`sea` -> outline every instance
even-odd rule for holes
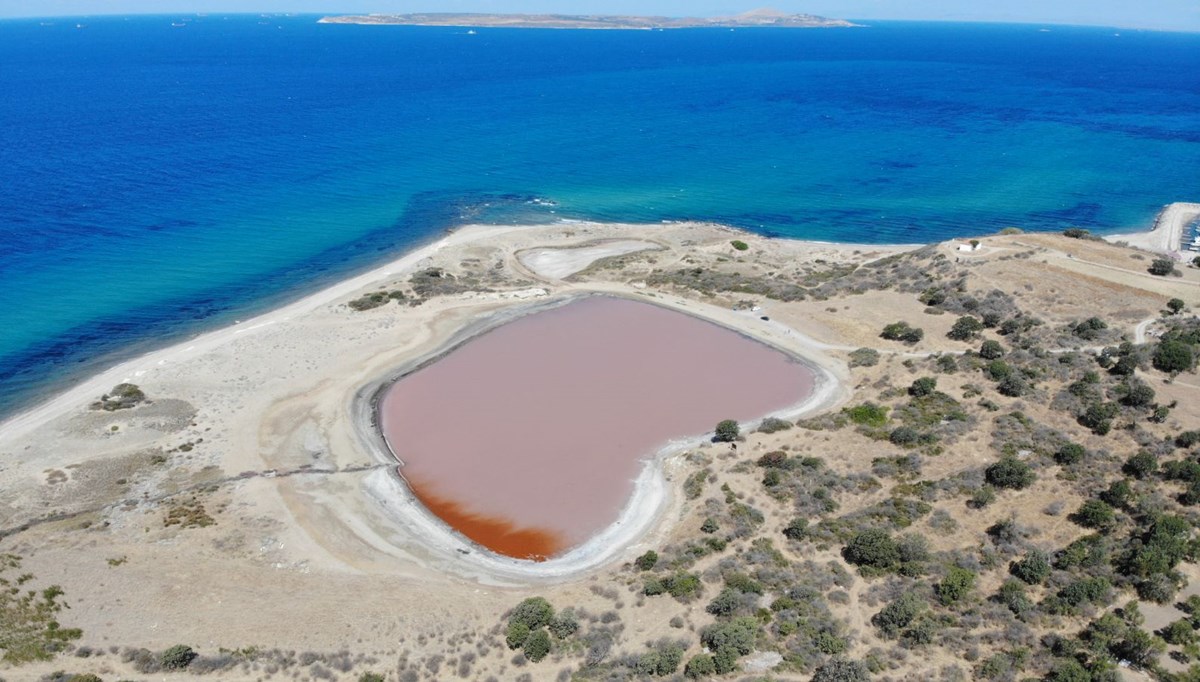
[[[465,222],[516,224],[562,221],[716,221],[771,236],[847,242],[908,243],[984,234],[1012,226],[1031,231],[1082,227],[1101,232],[1148,229],[1162,204],[1200,198],[1200,34],[1054,26],[872,22],[854,29],[710,29],[638,31],[476,29],[318,24],[318,16],[207,15],[0,20],[0,415],[13,413],[121,360],[263,311],[389,259]]]

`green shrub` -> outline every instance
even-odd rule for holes
[[[1159,343],[1152,358],[1152,363],[1155,369],[1169,373],[1177,373],[1191,370],[1195,363],[1194,353],[1192,347],[1184,341],[1169,339]]]
[[[1088,499],[1081,506],[1071,517],[1073,521],[1086,528],[1097,529],[1108,529],[1114,524],[1115,520],[1114,510],[1109,504],[1097,499]]]
[[[1130,457],[1125,463],[1122,468],[1123,472],[1138,479],[1143,479],[1155,473],[1158,468],[1158,463],[1157,458],[1153,453],[1143,450]]]
[[[541,597],[532,597],[524,600],[515,608],[509,617],[509,623],[522,623],[532,631],[549,624],[554,615],[554,610],[551,604],[545,599]]]
[[[732,442],[736,440],[741,432],[737,420],[727,419],[719,422],[715,428],[715,434],[713,438],[713,442]]]
[[[808,520],[802,517],[796,517],[789,522],[784,528],[782,532],[784,536],[791,540],[801,540],[807,536]]]
[[[1057,463],[1064,466],[1077,463],[1083,459],[1086,454],[1086,449],[1081,445],[1074,443],[1064,443],[1055,453],[1054,458]]]
[[[888,408],[870,402],[848,408],[845,408],[844,412],[853,423],[876,428],[884,426],[887,422],[888,416]]]
[[[649,550],[638,557],[634,563],[637,570],[646,571],[653,569],[659,560],[659,555],[653,550]]]
[[[1173,314],[1177,315],[1185,309],[1186,304],[1182,299],[1176,298],[1172,298],[1167,303],[1168,310]]]
[[[578,631],[580,626],[574,611],[571,607],[567,607],[554,617],[548,625],[548,631],[558,639],[565,639],[573,635]]]
[[[665,590],[675,598],[681,600],[686,600],[696,595],[701,591],[702,587],[701,581],[697,575],[681,570],[672,575],[662,579],[662,583]]]
[[[908,389],[908,395],[915,397],[922,397],[930,395],[936,391],[937,381],[936,377],[923,377],[914,381]]]
[[[760,424],[758,430],[760,432],[769,434],[791,429],[793,425],[791,422],[781,419],[773,417],[766,417]]]
[[[705,628],[701,633],[701,643],[712,651],[727,649],[734,651],[738,655],[746,655],[753,651],[759,627],[758,621],[752,617],[741,617],[731,621],[715,623]]]
[[[1158,276],[1164,276],[1176,273],[1175,263],[1173,260],[1165,258],[1155,258],[1147,270],[1152,274]]]
[[[1012,563],[1010,567],[1010,572],[1013,576],[1030,585],[1038,585],[1044,583],[1051,574],[1052,569],[1049,559],[1046,554],[1038,550],[1032,550],[1021,559]]]
[[[1120,412],[1119,404],[1111,402],[1096,402],[1089,405],[1078,419],[1080,424],[1090,429],[1098,435],[1106,435],[1111,429],[1112,421]]]
[[[1092,682],[1092,677],[1086,668],[1076,660],[1072,659],[1066,659],[1060,661],[1055,664],[1045,678],[1046,682]]]
[[[984,367],[983,371],[988,378],[994,381],[1000,381],[1012,375],[1013,371],[1012,367],[1006,362],[997,358]]]
[[[922,340],[924,336],[924,332],[922,329],[913,327],[906,322],[901,321],[894,323],[885,326],[880,335],[883,338],[887,340],[900,341],[909,344],[913,344]]]
[[[877,571],[886,571],[894,569],[901,561],[899,544],[884,530],[875,528],[862,531],[853,536],[843,550],[843,556],[849,563]]]
[[[1017,489],[1024,489],[1033,483],[1036,477],[1029,465],[1013,457],[1004,457],[998,462],[988,467],[985,471],[985,477],[989,484],[1000,488]]]
[[[867,666],[860,662],[836,658],[828,661],[817,668],[810,682],[869,682],[870,678]]]
[[[690,679],[702,679],[716,674],[716,667],[712,657],[707,654],[697,654],[690,659],[685,667],[685,676]]]
[[[973,316],[968,315],[958,318],[946,336],[952,340],[967,341],[977,338],[984,329],[982,322]]]
[[[860,348],[849,353],[849,367],[871,367],[878,364],[880,357],[879,352],[873,349],[867,348]]]
[[[951,567],[942,581],[938,583],[935,591],[939,601],[946,606],[954,604],[962,600],[974,586],[976,575],[973,571],[958,567]]]
[[[1092,317],[1076,323],[1070,326],[1071,333],[1077,337],[1084,340],[1094,340],[1100,337],[1104,331],[1108,329],[1108,324],[1102,319],[1098,317]]]
[[[507,646],[511,650],[522,648],[530,636],[531,630],[525,623],[510,621],[506,629],[505,637]]]
[[[1023,618],[1034,610],[1034,605],[1027,595],[1023,584],[1013,580],[1009,580],[1002,584],[996,596],[996,600],[1007,608],[1018,618]]]
[[[1182,646],[1194,643],[1196,640],[1196,633],[1194,628],[1190,619],[1186,618],[1181,618],[1165,626],[1160,632],[1161,637],[1169,644]]]
[[[50,660],[70,642],[82,637],[82,631],[76,628],[62,628],[55,617],[67,605],[59,599],[65,594],[59,586],[53,585],[40,591],[21,589],[23,585],[34,576],[23,574],[10,578],[5,575],[9,570],[20,570],[21,560],[15,555],[0,553],[0,649],[4,652],[1,660],[9,664],[20,664],[29,662]]]
[[[737,609],[742,602],[741,597],[741,593],[731,588],[726,587],[706,606],[705,610],[710,614],[720,617],[732,615]]]
[[[539,662],[550,652],[551,646],[551,641],[549,635],[545,629],[539,629],[530,634],[524,643],[523,650],[525,657],[532,662]]]
[[[1100,493],[1100,498],[1110,505],[1116,508],[1123,508],[1127,507],[1132,503],[1134,495],[1132,487],[1128,480],[1120,479],[1110,484],[1109,488]]]
[[[1001,358],[1005,353],[1002,345],[997,341],[991,339],[983,341],[979,353],[980,357],[987,360],[995,360]]]
[[[871,621],[881,632],[886,638],[896,638],[904,628],[908,627],[926,608],[925,602],[912,592],[904,592],[872,617]]]
[[[745,251],[749,249],[749,245],[745,242],[740,240],[734,240],[730,242],[734,249],[740,251]]]
[[[198,655],[190,646],[180,644],[171,647],[162,652],[160,656],[159,661],[162,667],[168,670],[181,670],[187,668]]]

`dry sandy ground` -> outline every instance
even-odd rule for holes
[[[517,254],[521,264],[539,276],[550,279],[563,279],[587,268],[594,262],[600,259],[660,248],[656,243],[634,240],[604,241],[595,245],[564,248],[541,248],[528,250]]]
[[[745,262],[748,269],[873,260],[903,248],[776,241],[702,224],[640,226],[583,224],[522,228],[465,228],[404,258],[268,314],[123,364],[0,425],[0,533],[33,522],[33,528],[3,538],[3,550],[26,556],[25,569],[65,588],[72,608],[62,620],[85,630],[84,645],[162,648],[184,641],[207,653],[249,646],[328,652],[347,649],[379,660],[378,670],[394,670],[397,655],[416,657],[454,651],[451,634],[489,629],[522,597],[542,593],[558,606],[603,601],[592,588],[620,582],[619,565],[684,533],[680,522],[702,512],[674,494],[689,471],[680,453],[694,442],[667,449],[646,468],[623,523],[608,537],[563,560],[537,565],[484,556],[432,521],[398,484],[365,423],[364,391],[454,341],[512,316],[570,296],[603,293],[639,298],[709,319],[801,356],[825,373],[821,391],[794,416],[845,401],[851,388],[907,372],[902,357],[966,348],[943,337],[953,319],[926,315],[912,297],[884,291],[836,302],[761,303],[762,311],[734,310],[734,299],[657,291],[617,270],[610,279],[568,276],[589,270],[592,258],[565,250],[577,246],[602,259],[627,258],[665,269],[708,259]],[[1200,279],[1191,269],[1175,280],[1152,277],[1122,249],[1098,242],[1063,245],[1064,239],[1021,235],[988,239],[967,265],[1055,323],[1082,314],[1102,286],[1119,323],[1132,329],[1178,289],[1194,302]],[[473,270],[491,289],[435,297],[416,307],[395,304],[356,313],[344,304],[364,292],[395,288],[417,269]],[[672,633],[662,626],[680,605],[659,600],[633,612],[626,624],[631,642]],[[115,413],[88,411],[89,403],[123,380],[139,384],[154,403]],[[0,673],[11,680],[59,669],[128,672],[112,658],[63,660]],[[904,318],[927,328],[926,341],[913,349],[878,340],[880,325]],[[870,374],[848,374],[844,351],[869,345],[895,353]],[[874,445],[841,453],[845,444],[815,439],[804,448],[839,450],[838,467],[871,461]],[[469,679],[513,679],[518,673],[495,656],[477,665]],[[194,513],[200,508],[215,524],[187,529],[163,524],[171,509]],[[555,679],[562,666],[528,669],[535,679]],[[783,435],[752,440],[754,451],[775,447]],[[749,242],[751,255],[738,254],[728,244],[733,237]],[[684,613],[692,627],[706,622],[701,607]],[[1043,503],[1028,499],[1024,509],[1034,523]],[[259,679],[263,674],[231,671],[220,679]],[[1013,266],[1038,287],[1027,288],[1012,279]],[[657,250],[624,250],[636,243]],[[520,255],[551,254],[532,261]]]

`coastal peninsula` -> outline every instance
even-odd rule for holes
[[[744,673],[785,680],[1005,679],[1127,666],[1127,680],[1186,672],[1200,577],[1195,562],[1200,406],[1193,369],[1200,344],[1200,270],[1124,244],[1108,243],[1078,229],[1067,235],[1007,233],[922,246],[852,245],[770,239],[714,224],[631,225],[564,222],[537,226],[466,226],[399,259],[266,314],[126,362],[0,424],[0,580],[20,588],[0,599],[0,622],[19,624],[20,640],[4,639],[0,674],[9,679],[131,678],[384,680],[743,679]],[[610,526],[564,554],[530,562],[488,551],[420,502],[381,434],[380,389],[510,324],[596,297],[636,302],[732,330],[812,369],[800,403],[740,422],[723,420],[648,452]],[[477,456],[502,459],[549,427],[531,413],[521,436],[484,440]],[[518,402],[521,382],[511,379],[488,390]],[[617,444],[626,435],[615,426],[590,440]],[[471,429],[473,414],[452,414],[447,428]],[[707,363],[734,363],[733,351],[708,357]],[[565,409],[589,403],[564,394]]]
[[[827,28],[856,26],[850,22],[806,14],[789,14],[769,9],[760,9],[734,16],[720,17],[676,17],[617,15],[515,14],[441,13],[385,14],[325,16],[318,23],[380,25],[434,26],[474,28],[608,29],[626,29],[737,28],[771,27],[776,28]]]

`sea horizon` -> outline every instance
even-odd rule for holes
[[[707,221],[775,237],[857,243],[924,243],[991,233],[1010,226],[1036,231],[1081,227],[1105,233],[1147,230],[1163,204],[1191,200],[1200,154],[1195,34],[1138,28],[1136,36],[1106,36],[1105,29],[1033,24],[878,23],[869,30],[693,29],[652,37],[647,32],[487,30],[469,38],[447,28],[319,26],[306,15],[209,15],[176,27],[159,19],[193,15],[90,16],[87,27],[42,26],[35,17],[0,19],[0,58],[10,65],[0,81],[15,96],[2,105],[0,226],[9,244],[0,254],[0,388],[0,417],[7,417],[109,365],[286,304],[408,252],[458,225],[547,223],[564,219],[609,222]],[[1045,59],[1017,59],[1014,44]],[[552,57],[579,54],[571,65]]]

